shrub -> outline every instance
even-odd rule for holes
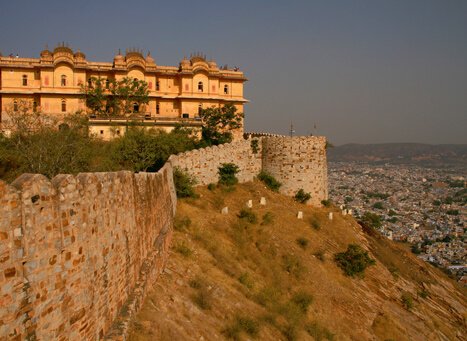
[[[272,223],[274,218],[274,215],[270,212],[266,212],[263,216],[261,225],[268,225]]]
[[[219,180],[219,184],[230,186],[237,184],[238,182],[236,175],[239,171],[239,167],[236,165],[232,163],[223,163],[218,169]]]
[[[376,209],[384,209],[384,206],[382,202],[376,202],[373,204],[373,208]]]
[[[175,166],[173,173],[174,182],[176,190],[177,197],[180,198],[192,197],[193,198],[197,197],[193,187],[196,183],[196,179],[186,172]]]
[[[299,307],[299,308],[302,312],[304,315],[306,313],[310,304],[312,303],[313,299],[311,295],[305,292],[301,291],[296,293],[292,296],[291,302],[292,302]]]
[[[249,274],[245,272],[246,273],[241,274],[238,280],[239,280],[239,282],[249,289],[252,289],[253,287],[253,281],[249,275]]]
[[[328,200],[322,200],[321,203],[323,206],[327,208],[331,206],[332,202],[330,199],[326,199]]]
[[[422,290],[418,292],[418,296],[419,296],[424,299],[427,299],[425,298],[429,297],[429,292],[427,290],[423,289]]]
[[[370,227],[377,229],[379,229],[382,225],[381,217],[377,214],[370,212],[365,212],[362,218],[362,222]]]
[[[310,220],[310,224],[312,228],[316,230],[320,230],[321,226],[320,221],[315,217],[311,217]]]
[[[325,258],[324,251],[320,250],[316,252],[313,255],[322,262],[326,261],[325,260]]]
[[[239,334],[243,331],[252,337],[256,337],[259,332],[259,324],[257,321],[246,316],[237,316],[234,323],[221,332],[229,339],[240,340]]]
[[[375,260],[368,256],[368,252],[358,245],[354,244],[349,244],[347,250],[344,252],[339,253],[335,255],[334,259],[338,266],[343,270],[346,275],[351,277],[358,276],[363,277],[365,269],[370,266],[375,264]]]
[[[322,326],[318,323],[316,322],[308,323],[305,327],[306,332],[311,336],[313,337],[315,341],[321,341],[325,339],[331,341],[335,340],[334,339],[334,335],[326,328]]]
[[[181,254],[182,256],[187,257],[191,256],[193,252],[184,242],[180,243],[175,246],[175,251]]]
[[[297,244],[303,249],[306,249],[309,243],[309,240],[303,237],[301,237],[296,239]]]
[[[411,310],[413,307],[413,299],[412,295],[408,292],[403,292],[401,296],[401,300],[403,305],[407,310]]]
[[[207,190],[214,191],[216,187],[216,184],[213,183],[209,183],[207,187],[209,189]]]
[[[238,215],[239,218],[247,221],[252,224],[256,224],[257,222],[257,217],[255,213],[250,209],[242,209]]]
[[[208,291],[206,287],[202,286],[197,292],[196,294],[192,296],[192,299],[195,304],[200,308],[204,310],[207,310],[211,309],[212,305],[212,296],[210,292]]]
[[[259,149],[258,150],[259,146],[259,140],[257,139],[252,139],[250,144],[252,151],[254,154],[258,153]]]
[[[457,215],[455,216],[459,215],[459,210],[455,209],[451,209],[453,210],[448,210],[445,212],[449,215]]]
[[[178,217],[178,215],[175,219],[174,224],[174,229],[178,231],[185,231],[191,224],[191,220],[188,216],[182,217]]]
[[[264,183],[269,189],[277,193],[282,184],[278,181],[271,175],[268,173],[264,171],[261,171],[258,175],[258,179]]]
[[[284,256],[283,257],[283,269],[287,272],[291,274],[298,279],[301,278],[302,275],[305,269],[300,260],[297,256],[288,254]]]
[[[301,190],[298,190],[294,197],[295,201],[296,201],[300,203],[305,203],[311,198],[311,194],[310,193],[306,193],[303,189],[299,189]]]

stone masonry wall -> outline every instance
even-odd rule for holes
[[[171,236],[176,200],[172,177],[172,168],[167,164],[157,173],[135,173],[125,171],[112,173],[85,173],[77,175],[59,175],[50,181],[42,175],[24,174],[10,185],[0,182],[0,340],[95,340],[104,338],[119,339],[126,328],[125,319],[141,302],[148,282],[152,282],[161,270],[166,259]]]
[[[238,176],[240,182],[251,181],[262,170],[269,173],[282,183],[281,193],[292,196],[300,189],[310,193],[312,197],[308,204],[319,206],[322,200],[328,199],[326,144],[326,138],[310,136],[302,137],[291,137],[268,134],[246,134],[249,138],[235,141],[231,143],[192,151],[171,156],[168,161],[173,165],[187,171],[197,179],[199,185],[205,185],[218,182],[218,167],[223,163],[235,163],[240,169]],[[252,140],[258,141],[257,151],[253,153]]]
[[[300,188],[311,194],[311,198],[308,204],[319,206],[322,200],[328,199],[327,165],[326,150],[326,138],[310,136],[304,137],[266,137],[262,138],[262,169],[275,177],[282,185],[279,192],[293,197]]]
[[[261,171],[261,144],[259,139],[256,154],[251,145],[252,139],[241,139],[230,143],[191,151],[174,155],[169,158],[169,162],[173,167],[177,167],[187,171],[197,179],[199,185],[206,185],[210,183],[217,183],[218,179],[218,167],[223,163],[234,163],[240,168],[240,172],[236,175],[240,182],[252,181],[255,176]]]

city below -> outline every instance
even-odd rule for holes
[[[465,186],[465,167],[461,165],[450,167],[429,167],[412,164],[376,164],[363,162],[347,162],[331,161],[329,167],[330,199],[338,206],[360,219],[370,216],[375,222],[374,226],[386,237],[395,241],[409,243],[412,251],[420,258],[443,269],[465,286],[467,283],[466,249],[465,236],[465,205],[467,201],[467,190]]]

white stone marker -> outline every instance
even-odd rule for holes
[[[252,208],[253,206],[252,200],[248,200],[247,205],[248,208]]]
[[[261,205],[265,206],[266,204],[266,198],[265,197],[261,197],[260,201],[260,205]]]
[[[342,211],[344,209],[344,205],[341,205],[339,206]]]
[[[350,209],[348,209],[348,214],[351,215],[352,215],[352,210]]]
[[[302,211],[298,211],[297,218],[299,219],[303,219],[303,212]]]
[[[229,210],[228,212],[228,207],[224,207],[223,209],[222,207],[221,213],[225,215],[228,214]]]
[[[342,211],[342,215],[345,216],[347,215],[347,210],[345,209],[343,210]]]
[[[329,212],[329,216],[328,214],[329,220],[333,220],[333,212]]]

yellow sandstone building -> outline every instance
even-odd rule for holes
[[[199,54],[194,55],[189,59],[185,58],[176,66],[158,66],[149,53],[145,58],[139,50],[129,50],[123,55],[119,52],[111,62],[98,62],[88,61],[84,53],[73,50],[64,44],[60,44],[52,51],[45,49],[40,54],[40,58],[21,58],[17,56],[0,56],[0,105],[2,116],[8,111],[18,110],[18,103],[25,100],[33,107],[45,114],[61,116],[81,110],[86,110],[80,89],[92,77],[120,80],[125,77],[147,81],[149,92],[149,104],[133,107],[143,125],[157,127],[168,130],[181,123],[186,126],[198,128],[201,124],[198,117],[199,110],[213,106],[218,107],[228,103],[234,104],[239,112],[243,112],[243,104],[248,101],[243,97],[243,84],[246,80],[244,74],[236,68],[220,67],[213,61],[207,61],[205,57]],[[109,138],[111,134],[123,133],[126,117],[107,119],[91,117],[90,122],[92,132],[105,138]]]

